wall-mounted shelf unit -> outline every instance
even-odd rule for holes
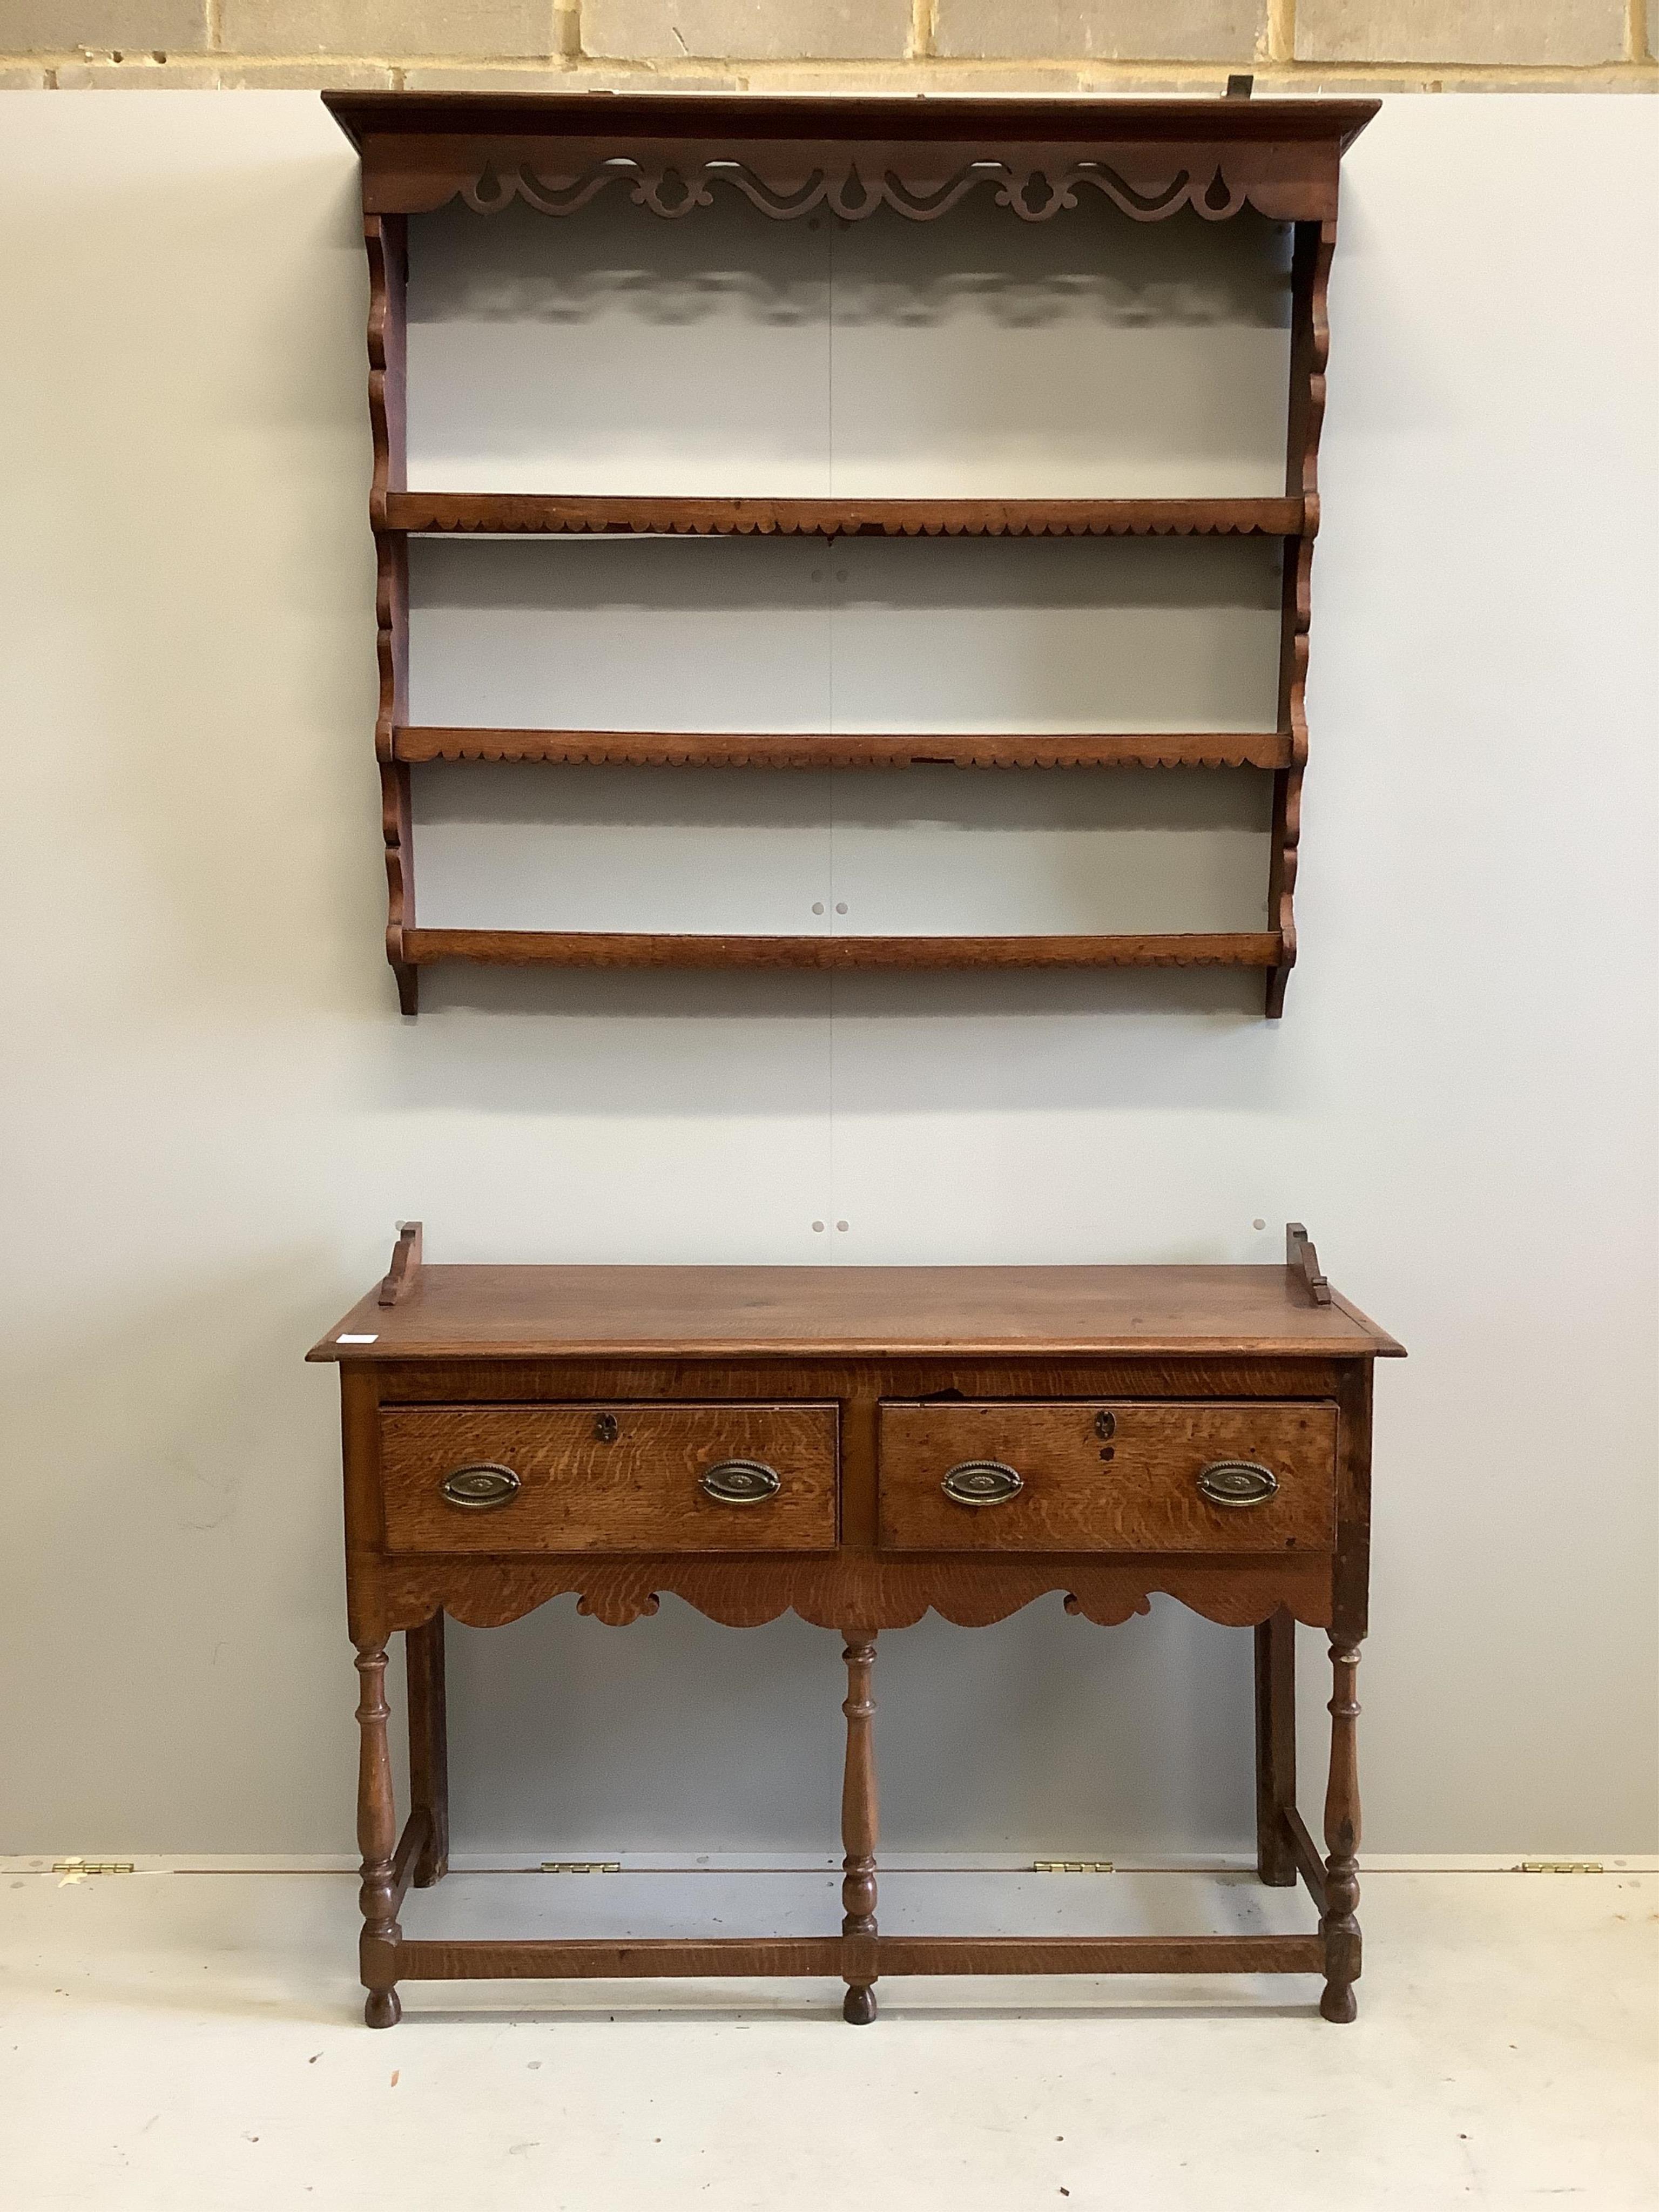
[[[1265,970],[1265,1012],[1277,1016],[1297,951],[1293,899],[1307,733],[1304,702],[1327,341],[1326,304],[1342,152],[1376,111],[1376,101],[1025,100],[326,94],[326,104],[360,152],[370,281],[369,397],[375,457],[370,514],[378,550],[380,696],[377,729],[389,898],[386,948],[405,1013],[417,1011],[419,968],[439,961],[608,966],[883,968],[1218,966]],[[735,199],[775,222],[931,223],[967,203],[991,203],[1033,232],[1094,200],[1136,222],[1226,223],[1246,210],[1289,229],[1289,371],[1281,493],[1258,496],[1009,499],[627,495],[409,488],[406,369],[410,222],[456,203],[482,219],[515,204],[555,218],[574,217],[608,193],[673,222]],[[416,722],[410,712],[410,542],[458,537],[588,538],[1268,538],[1281,544],[1276,727],[1258,731],[774,732],[463,726]],[[415,915],[413,766],[451,761],[558,763],[668,768],[1252,768],[1273,778],[1264,928],[1028,934],[771,933],[419,927]]]

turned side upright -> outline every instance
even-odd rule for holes
[[[1352,1986],[1361,1972],[1361,1941],[1357,1913],[1359,1894],[1357,1859],[1362,1825],[1358,1774],[1356,1674],[1360,1655],[1357,1646],[1334,1638],[1330,1649],[1334,1690],[1328,1708],[1332,1717],[1331,1755],[1324,1817],[1324,1835],[1327,1849],[1324,1909],[1320,1926],[1327,1948],[1327,1982],[1321,2002],[1322,2016],[1335,2023],[1352,2022],[1358,2013]]]
[[[1304,1878],[1321,1910],[1318,1942],[1325,1985],[1319,2007],[1324,2019],[1340,2025],[1357,2018],[1354,1984],[1361,1972],[1358,1869],[1360,1819],[1357,1751],[1356,1644],[1332,1639],[1331,1755],[1323,1822],[1328,1858],[1320,1861],[1296,1808],[1294,1620],[1282,1609],[1255,1630],[1258,1870],[1263,1883],[1282,1887]],[[385,1681],[386,1655],[383,1643],[360,1647],[358,1835],[361,1852],[362,1965],[367,2024],[386,2028],[402,2017],[396,1989],[399,1907],[409,1883],[435,1883],[448,1869],[443,1616],[406,1632],[412,1809],[400,1843],[396,1825]],[[842,1802],[843,1920],[836,1964],[847,1985],[842,2015],[850,2024],[868,2025],[877,2019],[878,1790],[874,1752],[872,1672],[878,1647],[875,1632],[846,1631],[846,1741]]]
[[[384,1640],[359,1647],[356,1662],[362,1682],[357,1716],[360,1729],[358,1839],[362,1856],[360,1899],[363,1924],[360,1947],[362,1977],[367,1990],[365,2018],[370,2027],[390,2027],[401,2017],[401,2003],[396,1991],[395,1947],[400,1934],[397,1918],[398,1899],[393,1862],[398,1839],[385,1683],[387,1656]]]
[[[873,1984],[878,1976],[875,1956],[878,1811],[872,1724],[875,1708],[872,1683],[876,1651],[876,1636],[848,1632],[843,1658],[847,1668],[848,1692],[842,1709],[848,1723],[842,1808],[842,1827],[844,1849],[842,1894],[845,1962],[842,1973],[848,1984],[842,2016],[850,2024],[871,2024],[877,2015]]]

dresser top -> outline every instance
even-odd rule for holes
[[[1318,1304],[1303,1278],[1288,1266],[1199,1265],[969,1267],[515,1266],[483,1264],[419,1267],[392,1305],[372,1291],[310,1351],[312,1361],[543,1358],[965,1355],[1240,1354],[1358,1358],[1400,1354],[1403,1347],[1336,1294]]]

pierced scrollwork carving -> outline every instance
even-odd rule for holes
[[[912,222],[936,221],[979,188],[994,186],[994,202],[1029,224],[1045,222],[1079,205],[1079,191],[1087,186],[1137,221],[1161,220],[1190,206],[1207,221],[1227,220],[1245,205],[1252,192],[1248,159],[1200,173],[1185,165],[1148,191],[1099,158],[969,158],[945,174],[902,173],[884,150],[823,148],[817,157],[783,161],[764,175],[750,161],[726,155],[657,152],[604,155],[567,173],[545,173],[528,161],[508,166],[489,161],[459,188],[464,204],[478,214],[497,214],[518,200],[544,215],[568,216],[588,205],[612,183],[630,180],[633,203],[671,221],[715,204],[714,185],[729,186],[768,218],[787,222],[823,211],[847,222],[863,222],[886,207]]]

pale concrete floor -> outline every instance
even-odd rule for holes
[[[406,1986],[404,2023],[388,2033],[362,2027],[354,1972],[355,1883],[342,1875],[143,1874],[62,1885],[50,1874],[0,1874],[0,2203],[11,2212],[71,2206],[143,2212],[260,2212],[260,2207],[611,2212],[711,2203],[727,2212],[1012,2212],[1048,2205],[1157,2212],[1522,2207],[1561,2197],[1588,2212],[1651,2212],[1659,2201],[1659,1876],[1373,1873],[1364,1886],[1368,1964],[1356,2026],[1321,2022],[1312,1980],[915,1981],[883,1984],[881,2021],[857,2030],[838,2020],[838,1987],[815,1984]],[[834,1925],[834,1883],[802,1875],[459,1875],[405,1907],[406,1926],[631,1931],[792,1932]],[[895,1929],[1245,1927],[1306,1925],[1306,1901],[1226,1877],[909,1875],[884,1881],[883,1921]]]

